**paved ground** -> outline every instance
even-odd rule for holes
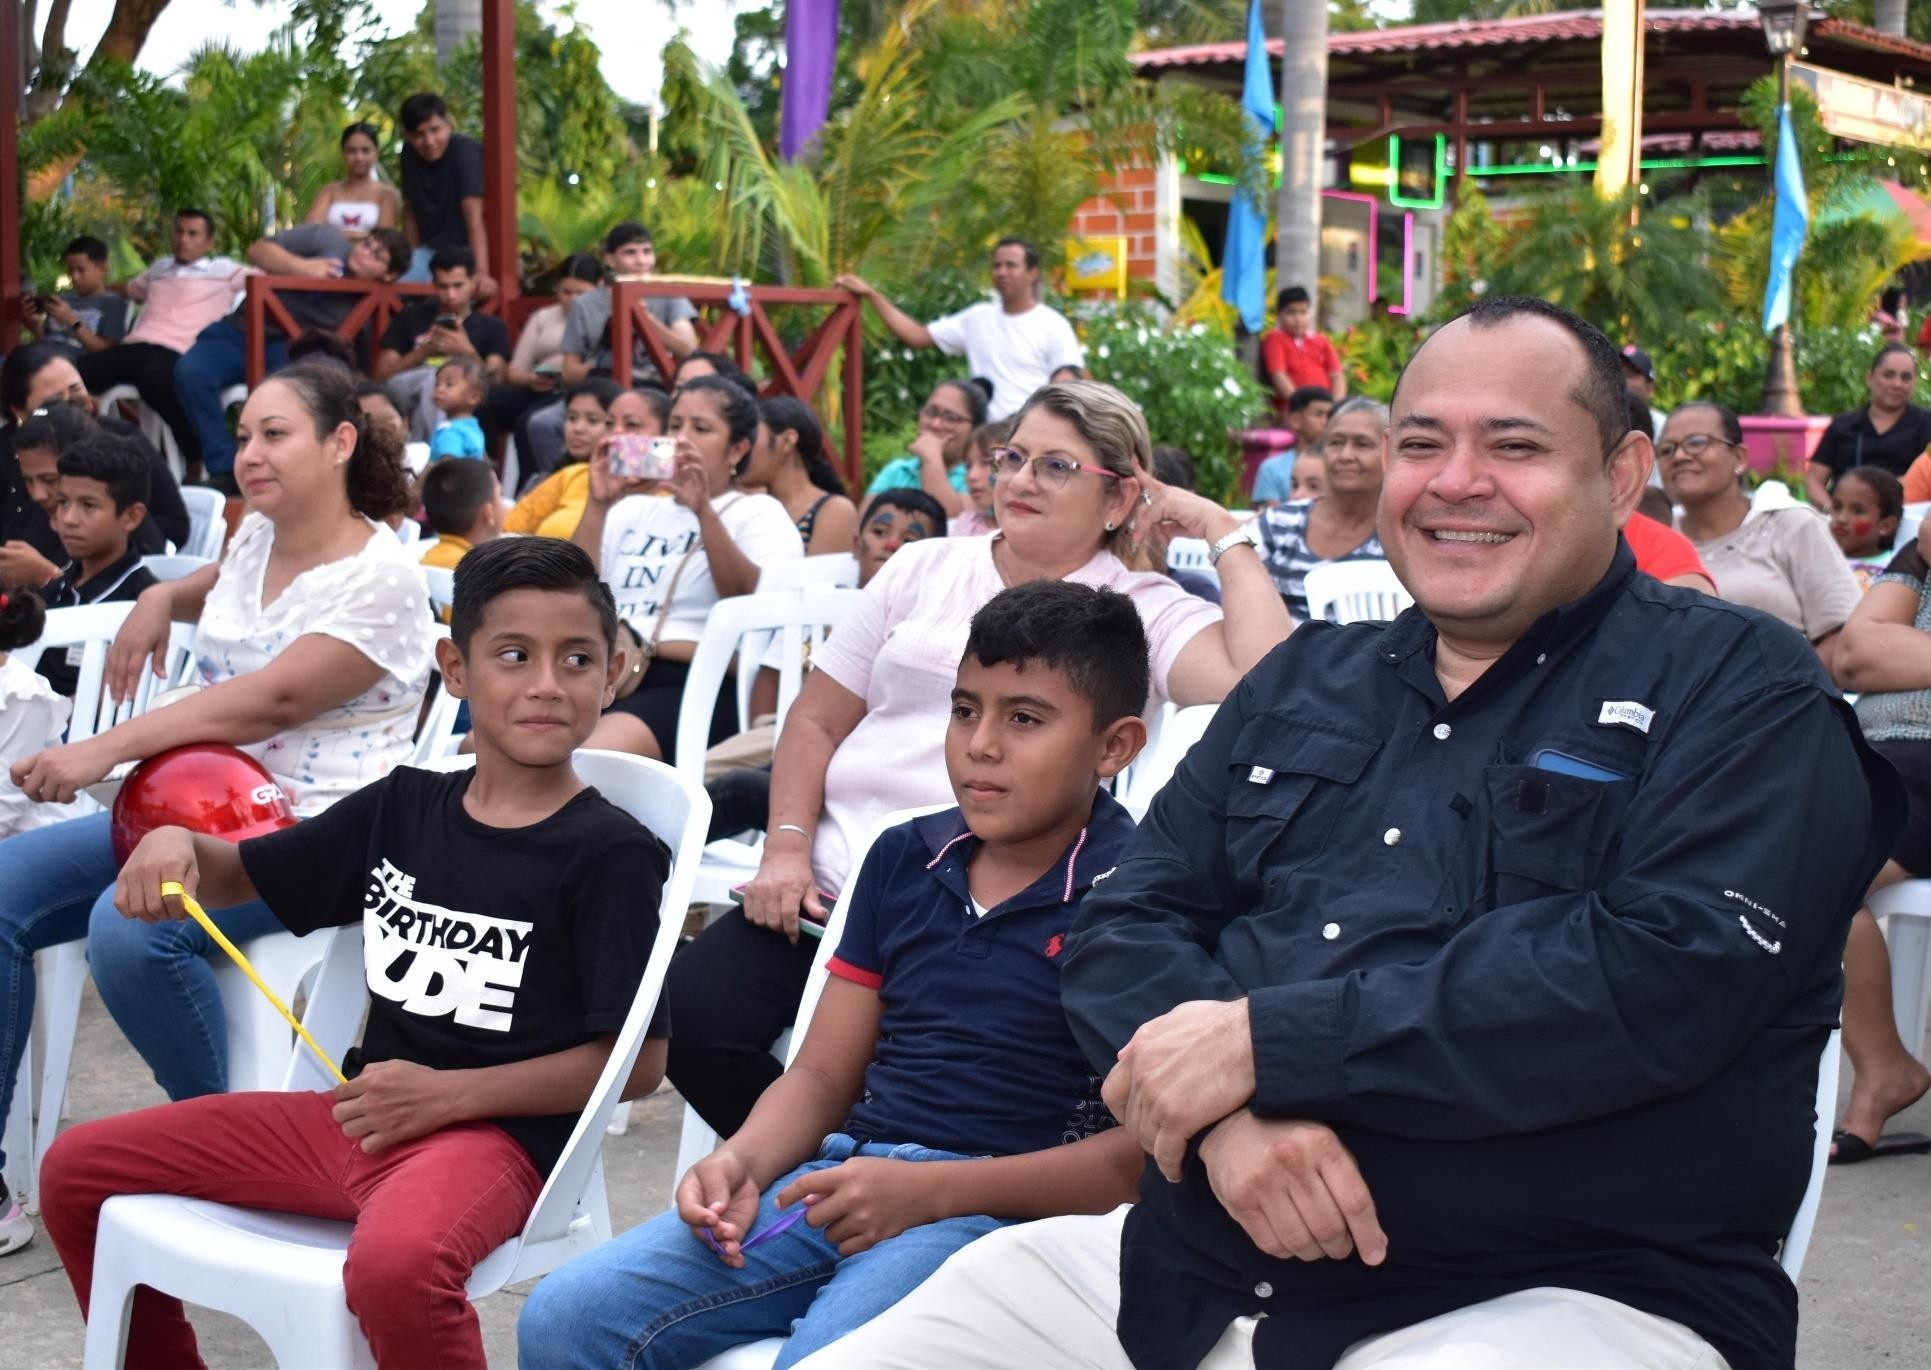
[[[1931,1363],[1931,1157],[1909,1157],[1832,1172],[1800,1287],[1802,1313],[1799,1364],[1807,1370],[1906,1370]],[[25,1250],[0,1262],[0,1366],[12,1370],[49,1370],[80,1365],[82,1326],[69,1289],[43,1236]],[[682,1105],[667,1091],[637,1105],[629,1134],[605,1142],[614,1225],[620,1231],[659,1211],[668,1200]],[[83,1013],[73,1081],[73,1117],[85,1119],[159,1102],[162,1097],[133,1053],[106,1018],[90,988]],[[197,1311],[194,1316],[209,1370],[257,1370],[270,1364],[266,1348],[246,1327],[222,1316]],[[491,1365],[510,1368],[515,1362],[515,1324],[525,1289],[520,1285],[482,1303],[481,1313]],[[1931,1103],[1920,1103],[1896,1124],[1931,1134]],[[330,1370],[304,1366],[281,1370]]]

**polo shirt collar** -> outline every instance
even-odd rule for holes
[[[1058,862],[1029,887],[1000,904],[1001,909],[1072,903],[1120,862],[1135,829],[1131,815],[1104,789],[1097,791],[1090,819]],[[964,875],[978,840],[967,825],[960,809],[954,808],[916,818],[915,827],[931,855],[926,868],[962,898],[970,898]]]

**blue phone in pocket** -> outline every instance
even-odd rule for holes
[[[1623,774],[1552,749],[1544,748],[1531,756],[1531,764],[1536,768],[1597,782],[1607,783],[1629,778]]]

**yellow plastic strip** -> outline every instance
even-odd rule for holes
[[[163,898],[171,895],[179,898],[187,912],[232,960],[339,1082],[346,1083],[346,1077],[273,991],[264,983],[245,956],[217,927],[194,898],[187,894],[181,883],[170,881],[160,885]]]

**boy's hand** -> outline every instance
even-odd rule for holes
[[[178,882],[189,896],[198,895],[199,873],[192,833],[181,827],[162,827],[145,836],[130,855],[116,882],[114,905],[123,916],[146,922],[177,921],[187,916],[181,900],[175,896],[163,897],[160,892],[163,882]]]
[[[65,329],[71,330],[78,324],[78,315],[65,299],[58,295],[52,295],[46,300],[45,315]]]
[[[1357,1252],[1365,1264],[1378,1265],[1385,1257],[1388,1240],[1380,1227],[1372,1198],[1353,1158],[1329,1127],[1299,1120],[1260,1120],[1244,1109],[1216,1126],[1203,1141],[1199,1153],[1215,1196],[1261,1250],[1280,1259],[1342,1259]]]
[[[676,1190],[676,1206],[680,1219],[690,1225],[693,1237],[701,1243],[707,1230],[720,1250],[723,1262],[732,1269],[742,1269],[745,1263],[740,1249],[758,1212],[759,1188],[740,1158],[729,1151],[720,1149],[701,1159],[684,1176]]]
[[[99,748],[100,739],[96,739],[49,748],[14,763],[9,772],[14,784],[25,795],[36,802],[62,804],[72,801],[84,788],[105,778],[115,764],[112,754]]]
[[[43,586],[55,579],[61,572],[49,560],[29,544],[23,541],[14,540],[0,543],[0,580],[12,585],[29,586]]]
[[[333,1116],[349,1139],[360,1138],[363,1151],[370,1154],[425,1135],[462,1118],[455,1106],[453,1074],[404,1061],[390,1060],[371,1063],[355,1078],[336,1087]]]
[[[907,1230],[945,1216],[936,1211],[931,1174],[920,1175],[922,1163],[861,1156],[797,1178],[776,1196],[781,1207],[803,1200],[808,1206],[805,1222],[822,1230],[843,1256],[854,1255]]]

